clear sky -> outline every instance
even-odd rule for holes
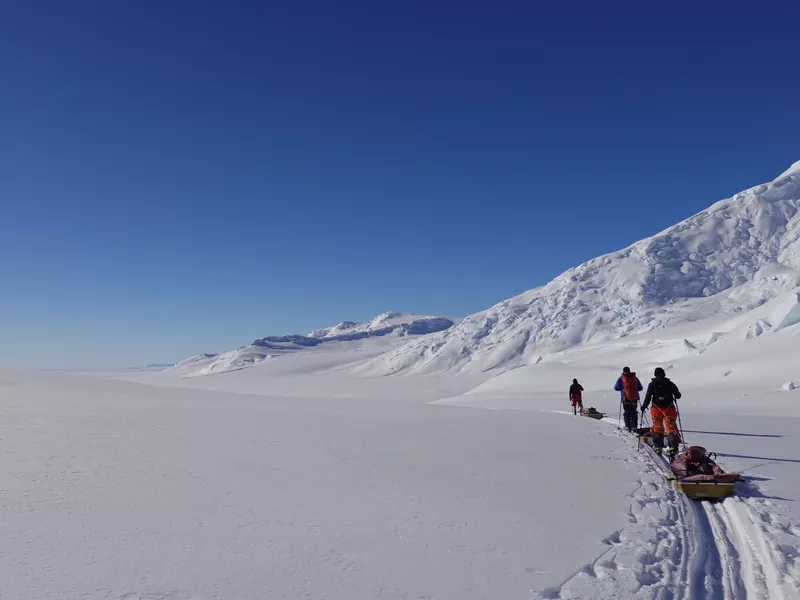
[[[0,364],[58,367],[122,366],[171,361],[203,351],[225,351],[264,335],[297,332],[394,309],[461,317],[545,282],[572,265],[645,237],[745,188],[770,180],[800,158],[800,50],[797,42],[798,2],[516,2],[327,0],[267,1],[138,0],[134,2],[35,0],[0,5]]]

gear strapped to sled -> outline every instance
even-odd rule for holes
[[[669,464],[675,483],[680,490],[692,499],[721,499],[735,494],[735,482],[741,478],[738,472],[724,472],[716,463],[703,446],[689,446],[685,452],[679,455]]]

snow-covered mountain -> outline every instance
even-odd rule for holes
[[[583,344],[602,342],[701,320],[719,324],[715,333],[703,339],[684,342],[682,353],[700,353],[735,330],[742,337],[756,337],[800,322],[800,161],[773,181],[741,192],[651,237],[642,240],[622,250],[601,256],[563,273],[548,284],[502,302],[485,311],[469,316],[440,334],[419,339],[373,360],[361,373],[384,374],[443,371],[481,371],[537,363],[541,356]],[[770,301],[768,314],[753,310]]]
[[[418,338],[446,330],[455,323],[447,318],[396,312],[388,312],[379,315],[365,323],[345,321],[331,327],[315,330],[306,335],[269,336],[257,339],[250,344],[222,354],[202,354],[182,360],[168,370],[183,377],[195,377],[239,370],[286,354],[314,348],[324,344],[355,342],[372,338],[383,338],[388,337],[400,344],[410,337]]]
[[[361,334],[367,332],[373,332],[388,328],[402,327],[418,321],[430,324],[442,318],[438,317],[399,312],[385,312],[364,323],[349,321],[344,321],[334,326],[310,331],[308,338],[325,339],[346,335]]]

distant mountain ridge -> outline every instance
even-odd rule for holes
[[[221,354],[203,354],[184,359],[171,368],[182,373],[184,377],[194,377],[239,370],[288,353],[306,350],[325,344],[352,342],[391,335],[400,338],[408,336],[423,336],[445,330],[454,325],[454,321],[448,318],[419,315],[409,313],[387,312],[377,316],[366,323],[345,321],[331,327],[315,330],[306,335],[267,336],[255,340],[249,345]]]

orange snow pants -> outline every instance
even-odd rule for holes
[[[663,409],[652,405],[651,410],[651,415],[653,423],[652,429],[654,437],[658,436],[663,437],[666,428],[667,435],[674,435],[676,439],[680,439],[676,423],[677,413],[675,406]]]

